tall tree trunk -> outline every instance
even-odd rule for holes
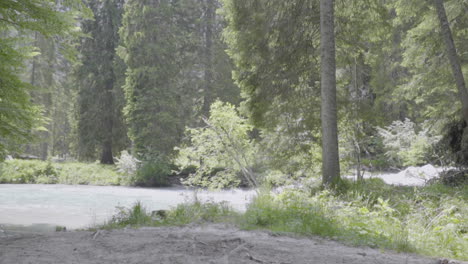
[[[36,84],[36,77],[37,59],[35,55],[32,59],[32,64],[30,80],[30,84],[33,86],[37,85]],[[27,143],[25,147],[25,151],[26,153],[30,153],[32,150],[31,143]],[[38,34],[36,31],[34,34],[34,46],[37,47],[38,38]],[[32,98],[32,99],[34,103],[34,98]],[[32,132],[33,131],[29,132],[32,133]]]
[[[113,118],[114,114],[113,93],[113,89],[114,79],[108,79],[106,87],[106,91],[104,94],[103,101],[104,109],[105,113],[103,113],[103,122],[102,126],[103,130],[101,133],[102,137],[102,150],[100,164],[114,164],[113,157],[112,149],[113,137]]]
[[[338,143],[337,116],[336,95],[336,74],[335,51],[334,20],[334,0],[320,0],[320,21],[321,43],[320,52],[321,50],[321,96],[322,100],[321,105],[322,141],[322,157],[323,161],[322,168],[323,185],[332,187],[337,184],[340,178]]]
[[[215,17],[214,11],[215,11],[215,0],[206,0],[205,13],[205,71],[204,76],[205,86],[204,93],[203,114],[208,116],[211,104],[213,100],[213,47],[213,29]]]
[[[102,145],[102,151],[100,163],[103,164],[114,164],[112,150],[112,142],[109,140],[105,140]]]
[[[448,57],[456,83],[459,95],[462,105],[462,112],[463,118],[468,125],[468,92],[466,86],[460,63],[451,31],[447,17],[443,2],[443,0],[434,0],[435,5],[440,23],[442,36],[445,42]]]

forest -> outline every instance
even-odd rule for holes
[[[123,209],[106,227],[118,228],[130,225],[181,225],[196,221],[231,221],[246,229],[262,229],[328,237],[356,245],[364,245],[432,256],[468,260],[468,86],[468,0],[144,0],[0,0],[0,184],[75,184],[159,187],[178,185],[209,189],[252,188],[259,193],[243,213],[235,212],[221,204],[196,202],[179,206],[157,221],[137,203],[133,208]],[[422,186],[394,186],[369,177],[380,172],[396,172],[426,164],[445,169],[433,180],[418,174],[426,183]]]

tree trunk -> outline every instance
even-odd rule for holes
[[[103,122],[102,126],[103,130],[101,133],[102,137],[102,151],[100,163],[103,164],[114,164],[113,157],[112,149],[113,135],[113,118],[114,114],[113,91],[114,79],[108,79],[106,87],[106,91],[104,95],[103,101],[105,113],[103,113]]]
[[[468,125],[468,92],[466,88],[466,85],[459,60],[451,31],[447,17],[443,2],[443,0],[434,0],[434,2],[437,12],[441,28],[441,33],[445,43],[448,57],[456,83],[459,95],[462,105],[462,112],[463,118]]]
[[[102,145],[102,151],[100,163],[103,164],[114,164],[112,150],[112,142],[108,140],[106,140]]]
[[[334,0],[320,0],[320,21],[321,43],[320,52],[321,50],[321,100],[322,142],[322,157],[323,161],[322,168],[323,185],[332,187],[337,184],[340,178],[338,143],[337,116],[336,95],[336,80],[335,49],[334,22]]]
[[[213,30],[215,14],[214,15],[215,8],[215,4],[214,0],[206,0],[205,19],[205,66],[204,79],[205,83],[204,94],[203,108],[202,110],[204,115],[208,116],[209,114],[210,106],[213,100],[213,53]]]

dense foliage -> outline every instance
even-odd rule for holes
[[[116,54],[116,48],[120,41],[118,31],[121,25],[124,1],[112,0],[104,1],[90,1],[86,3],[94,15],[94,19],[83,21],[82,30],[88,36],[81,39],[79,47],[80,56],[80,62],[76,67],[75,71],[77,87],[77,107],[76,111],[77,127],[77,152],[79,160],[93,160],[97,158],[96,152],[100,150],[100,159],[102,164],[113,164],[113,153],[118,153],[127,146],[126,128],[123,122],[122,111],[124,101],[122,89],[119,79],[123,79],[122,62]]]
[[[0,57],[1,61],[0,68],[0,158],[3,158],[7,150],[17,149],[17,145],[31,140],[33,131],[42,129],[43,120],[40,107],[30,103],[34,80],[33,76],[30,83],[21,76],[25,72],[26,64],[39,54],[40,50],[34,48],[31,38],[33,32],[35,36],[39,34],[47,38],[62,36],[66,34],[74,34],[77,11],[83,10],[81,2],[77,0],[67,1],[61,5],[63,9],[67,8],[68,11],[61,11],[55,5],[55,1],[43,0],[30,1],[26,0],[17,1],[8,0],[0,2]]]
[[[332,121],[324,121],[321,94],[329,88],[321,90],[321,40],[320,1],[246,1],[216,0],[150,1],[132,0],[66,1],[57,5],[45,0],[29,1],[3,1],[1,7],[2,83],[0,106],[0,144],[3,154],[32,155],[44,160],[56,156],[63,158],[112,163],[123,149],[140,161],[136,167],[142,169],[140,182],[152,182],[156,174],[195,170],[185,182],[193,185],[225,187],[244,183],[255,186],[255,179],[273,184],[296,181],[320,175],[323,162],[336,148],[322,145],[322,127]],[[467,71],[466,48],[466,2],[459,0],[436,1],[430,5],[423,1],[354,1],[336,2],[334,8],[336,63],[336,99],[341,174],[351,173],[350,168],[360,177],[365,169],[383,169],[434,162],[461,165],[468,142],[463,124],[453,125],[463,118],[458,76],[449,69],[458,63],[463,75]],[[223,110],[217,100],[232,103],[245,118],[242,140],[249,143],[232,151],[223,150],[227,140],[207,135],[221,128],[210,115]],[[237,124],[239,116],[226,110],[222,123]],[[197,161],[184,161],[190,153],[196,151]],[[448,32],[441,16],[445,12],[450,23]],[[447,41],[447,31],[453,39],[454,50]]]
[[[234,106],[217,101],[211,105],[210,119],[204,119],[205,127],[189,129],[185,130],[190,139],[189,145],[178,149],[179,153],[175,162],[182,170],[191,168],[195,170],[185,182],[186,184],[212,188],[216,188],[237,187],[242,181],[252,186],[257,186],[257,180],[252,170],[255,162],[256,149],[248,134],[252,132],[252,126],[248,124],[246,119],[239,116]]]
[[[261,193],[238,220],[242,227],[322,235],[354,243],[466,259],[467,206],[466,171],[468,156],[468,93],[466,86],[468,67],[468,2],[464,0],[390,0],[386,1],[262,0],[0,0],[0,162],[9,155],[30,160],[9,159],[1,163],[0,183],[45,183],[165,186],[181,179],[182,184],[211,188],[299,186],[276,194],[268,191]],[[139,203],[132,210],[122,209],[109,225],[113,227],[148,224],[185,224],[193,220],[217,220],[238,215],[222,204],[195,204],[174,208],[164,219],[150,216]],[[419,188],[391,187],[374,180],[362,182],[364,173],[427,164],[455,167],[443,174],[442,183]],[[359,184],[339,180],[344,175],[356,174]]]
[[[55,163],[48,161],[26,160],[8,160],[3,163],[0,169],[0,183],[4,183],[17,184],[22,183],[31,184],[35,183],[44,184],[75,184],[92,185],[127,185],[131,184],[131,180],[128,175],[120,173],[113,167],[108,165],[103,165],[95,163],[88,164],[75,162]]]
[[[183,225],[192,223],[221,221],[235,224],[244,229],[267,229],[277,234],[287,232],[303,235],[318,235],[342,241],[348,244],[395,250],[402,252],[414,252],[430,256],[454,258],[462,260],[468,260],[466,234],[468,211],[465,202],[468,198],[466,186],[453,188],[436,183],[422,188],[400,187],[386,185],[379,179],[372,179],[357,183],[347,182],[347,186],[338,193],[332,193],[328,190],[291,188],[279,193],[264,191],[249,204],[245,212],[237,212],[224,203],[216,203],[210,202],[203,204],[195,200],[163,212],[147,212],[140,202],[131,208],[120,208],[115,216],[101,228],[125,228],[129,226],[150,226]]]

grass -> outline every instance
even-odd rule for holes
[[[0,171],[0,183],[9,183],[13,184],[28,183],[56,184],[113,185],[126,185],[130,183],[127,177],[116,171],[115,166],[109,165],[103,165],[96,163],[80,163],[76,162],[56,163],[34,160],[8,160],[1,164]]]
[[[425,187],[398,187],[386,185],[380,179],[374,179],[359,183],[345,182],[346,187],[338,193],[316,190],[312,192],[308,191],[288,190],[278,195],[269,192],[263,193],[250,204],[242,219],[241,226],[248,229],[261,228],[277,231],[298,233],[305,235],[317,235],[331,238],[355,245],[362,245],[406,252],[414,252],[430,256],[438,256],[459,259],[468,260],[468,186],[454,188],[436,184]]]
[[[122,209],[104,228],[119,228],[129,226],[150,226],[183,225],[195,222],[231,222],[244,229],[263,229],[281,233],[288,232],[307,236],[316,235],[341,241],[353,245],[361,245],[404,252],[415,252],[423,255],[468,260],[468,189],[467,185],[454,188],[436,184],[425,187],[398,187],[386,185],[380,179],[373,179],[358,183],[344,182],[344,187],[335,193],[317,188],[306,190],[290,189],[278,194],[268,191],[263,191],[249,204],[245,213],[234,212],[228,205],[221,203],[205,203],[196,202],[180,205],[168,211],[166,217],[151,216],[138,202],[132,209]]]
[[[203,203],[196,201],[189,203],[181,204],[167,211],[153,212],[147,211],[141,203],[137,202],[130,208],[118,207],[118,213],[113,216],[111,220],[97,228],[104,229],[112,229],[130,227],[153,226],[182,226],[192,223],[215,222],[227,222],[231,221],[239,216],[227,203],[219,203],[211,202]]]

